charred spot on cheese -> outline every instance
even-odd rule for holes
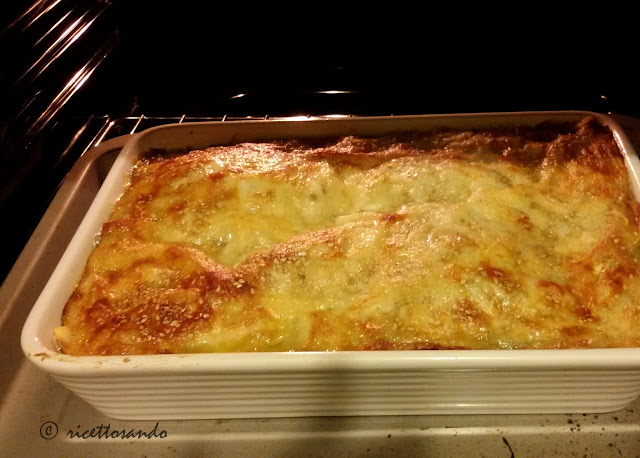
[[[626,166],[610,131],[589,118],[581,122],[486,130],[411,132],[374,138],[320,138],[220,146],[162,157],[156,152],[136,165],[130,183],[101,232],[101,239],[63,312],[62,325],[54,331],[63,351],[72,355],[151,354],[202,352],[630,347],[640,345],[639,207],[631,194]]]

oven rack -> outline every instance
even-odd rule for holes
[[[143,114],[139,116],[112,117],[107,115],[95,118],[96,121],[102,121],[93,139],[87,146],[90,147],[97,146],[102,142],[111,138],[124,134],[135,134],[148,128],[166,124],[189,122],[209,122],[279,120],[306,119],[317,119],[350,118],[356,116],[352,114],[337,114],[315,115],[308,114],[291,116],[271,116],[268,114],[261,116],[231,116],[226,114],[222,116],[190,116],[183,114],[180,116],[147,116]]]

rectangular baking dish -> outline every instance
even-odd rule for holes
[[[379,135],[399,131],[448,127],[469,129],[514,125],[531,125],[546,121],[576,121],[589,115],[610,128],[625,156],[634,195],[640,197],[640,162],[621,128],[608,116],[589,112],[546,112],[383,117],[194,123],[187,123],[155,127],[132,137],[118,157],[94,201],[26,321],[21,337],[24,354],[36,365],[104,414],[119,419],[155,419],[238,418],[356,415],[390,415],[524,413],[577,413],[614,411],[623,408],[640,395],[640,348],[561,350],[453,350],[205,354],[86,357],[73,357],[58,352],[52,329],[59,325],[63,308],[83,270],[98,233],[128,181],[130,171],[140,154],[153,149],[191,149],[230,143],[316,136]]]

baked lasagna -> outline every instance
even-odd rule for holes
[[[135,166],[128,186],[101,231],[99,240],[54,332],[62,351],[71,355],[107,355],[218,352],[465,349],[536,349],[640,346],[640,239],[638,207],[631,191],[625,160],[609,129],[589,118],[578,123],[470,131],[407,132],[375,138],[320,138],[216,146],[172,157],[145,157]]]

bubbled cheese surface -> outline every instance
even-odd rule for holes
[[[488,131],[411,133],[372,139],[354,137],[217,146],[170,159],[141,161],[133,172],[132,180],[102,231],[100,241],[67,305],[56,335],[64,352],[80,355],[211,352],[412,349],[488,349],[616,347],[640,345],[638,258],[640,250],[636,205],[630,191],[626,167],[610,132],[587,119],[579,124]]]

